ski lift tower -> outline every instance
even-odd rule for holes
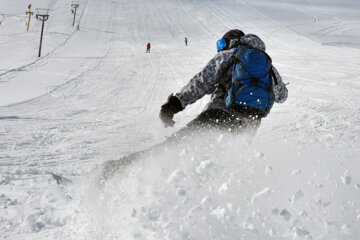
[[[26,11],[26,15],[29,15],[29,17],[27,25],[27,32],[29,29],[30,22],[31,18],[31,15],[33,15],[33,12],[31,10],[31,4],[29,4],[28,7],[28,11]]]
[[[42,25],[40,41],[39,52],[38,57],[42,56],[41,55],[42,40],[43,36],[44,22],[48,20],[49,16],[48,11],[49,13],[49,9],[41,8],[36,8],[37,13],[36,15],[36,19],[40,20],[42,21]]]
[[[73,10],[71,10],[74,15],[73,20],[73,27],[75,23],[76,12],[79,7],[79,3],[77,2],[73,2],[71,5],[72,9]]]

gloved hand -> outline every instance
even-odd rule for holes
[[[161,110],[160,111],[159,116],[163,123],[164,123],[165,127],[169,126],[173,127],[175,123],[174,119],[173,121],[174,114],[175,114],[178,112],[183,110],[182,104],[178,98],[172,94],[168,96],[168,99],[166,103],[161,106]]]

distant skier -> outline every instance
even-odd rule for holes
[[[188,45],[188,41],[187,37],[184,38],[185,44],[187,47]]]
[[[218,52],[201,71],[192,78],[178,93],[170,95],[166,103],[162,105],[159,116],[166,126],[173,126],[175,122],[173,120],[174,114],[181,112],[186,106],[195,102],[207,94],[211,94],[211,98],[204,111],[177,134],[207,128],[212,128],[229,131],[238,132],[245,130],[249,130],[254,134],[260,125],[261,119],[269,113],[274,102],[281,103],[287,99],[288,91],[278,72],[272,64],[271,59],[265,52],[265,44],[258,36],[251,34],[244,35],[241,30],[235,29],[227,32],[217,43],[217,48]]]
[[[146,48],[146,53],[150,53],[150,50],[151,46],[150,42],[148,42]]]

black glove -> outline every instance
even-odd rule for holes
[[[168,96],[168,99],[166,103],[161,106],[161,109],[159,115],[160,119],[162,120],[165,125],[165,127],[170,126],[174,126],[175,122],[173,119],[175,113],[176,114],[178,112],[183,110],[182,104],[178,98],[172,94]]]

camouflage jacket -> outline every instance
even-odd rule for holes
[[[210,109],[220,109],[228,111],[225,106],[224,97],[227,89],[231,88],[232,82],[232,67],[234,63],[234,57],[236,50],[236,46],[239,44],[243,44],[265,51],[265,45],[262,40],[255,35],[249,34],[241,38],[240,41],[235,40],[230,43],[230,50],[221,51],[212,58],[204,68],[189,81],[176,95],[184,108],[188,105],[193,103],[207,94],[211,94],[211,98],[204,111]],[[280,103],[284,102],[287,99],[288,93],[287,89],[280,75],[273,65],[273,69],[278,83],[276,85],[273,79],[273,91],[275,95],[275,102]]]

